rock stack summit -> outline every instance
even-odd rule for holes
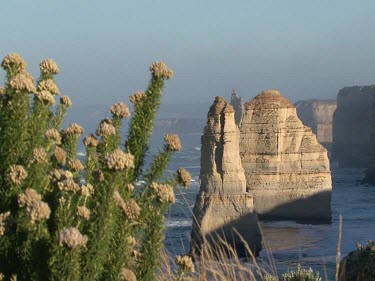
[[[318,141],[311,129],[303,125],[297,115],[295,106],[275,90],[266,90],[244,105],[245,111],[239,126],[235,124],[233,107],[220,97],[216,98],[208,113],[207,122],[202,137],[200,182],[201,186],[194,209],[192,248],[200,247],[206,236],[214,237],[214,233],[222,233],[239,250],[239,241],[226,234],[235,229],[253,249],[260,249],[260,237],[257,223],[255,218],[256,214],[262,219],[291,220],[302,222],[326,223],[331,221],[331,196],[332,186],[330,168],[327,151]]]

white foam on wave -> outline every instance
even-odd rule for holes
[[[192,225],[192,220],[190,219],[183,219],[179,220],[170,220],[166,222],[166,227],[170,228],[177,227],[188,227]]]

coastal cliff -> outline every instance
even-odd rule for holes
[[[375,85],[361,87],[357,86],[344,88],[339,91],[337,98],[337,108],[333,116],[333,134],[332,157],[333,161],[337,161],[340,167],[345,168],[356,167],[354,168],[364,167],[368,167],[370,159],[373,157],[373,132],[374,116],[373,116],[375,97]]]
[[[193,253],[199,254],[204,244],[207,243],[211,246],[217,246],[220,237],[236,249],[237,253],[241,256],[245,255],[245,248],[240,238],[235,232],[239,233],[256,255],[261,249],[261,236],[254,210],[253,197],[246,189],[246,180],[239,153],[239,130],[235,122],[234,116],[235,112],[232,106],[219,96],[215,100],[208,113],[207,122],[201,140],[202,144],[201,153],[200,189],[193,212],[193,225],[191,246]]]
[[[313,133],[317,136],[317,140],[328,150],[331,150],[332,143],[333,137],[333,114],[337,107],[336,100],[302,100],[298,101],[294,104],[297,110],[297,114],[303,124],[311,128]]]
[[[253,194],[255,211],[264,219],[284,219],[304,222],[310,221],[331,222],[331,197],[332,185],[330,167],[326,149],[319,143],[311,129],[303,125],[298,116],[294,105],[275,90],[269,90],[261,93],[251,101],[245,104],[245,112],[240,127],[240,154],[247,182],[247,190]]]

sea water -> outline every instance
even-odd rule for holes
[[[356,248],[356,243],[365,244],[367,240],[375,239],[375,187],[360,184],[364,174],[364,169],[342,169],[335,167],[331,167],[333,188],[332,195],[332,223],[322,225],[300,224],[290,221],[264,221],[260,222],[263,238],[263,248],[258,259],[265,267],[273,264],[279,274],[286,272],[290,268],[295,268],[297,264],[318,270],[325,281],[325,276],[331,281],[334,277],[338,238],[339,220],[340,213],[342,217],[342,235],[341,256],[345,256]],[[188,189],[180,188],[176,191],[176,204],[171,206],[167,214],[166,223],[167,230],[165,242],[165,246],[172,255],[188,253],[190,248],[190,237],[192,226],[192,211],[199,188],[200,152],[197,146],[185,147],[181,152],[175,154],[168,169],[173,172],[179,167],[185,167],[192,175],[193,181]]]
[[[335,264],[338,238],[339,218],[341,213],[343,218],[342,235],[341,257],[345,256],[356,248],[356,243],[365,244],[367,240],[375,240],[375,187],[360,184],[364,174],[364,169],[341,169],[331,164],[333,189],[332,194],[332,223],[323,225],[298,224],[291,221],[260,221],[263,239],[263,248],[257,261],[266,268],[271,265],[280,274],[285,272],[299,264],[319,271],[324,280],[334,280]],[[189,189],[179,188],[176,192],[176,204],[172,205],[166,215],[166,232],[165,245],[167,250],[173,255],[189,253],[190,247],[190,237],[192,226],[192,212],[199,189],[200,157],[200,133],[181,135],[183,151],[174,153],[166,174],[174,172],[180,167],[186,168],[192,175],[192,181]],[[163,134],[155,134],[151,141],[151,148],[148,155],[149,162],[163,145]],[[84,147],[80,144],[81,157],[84,158]]]

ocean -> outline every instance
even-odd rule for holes
[[[290,268],[295,268],[298,263],[306,267],[310,267],[319,271],[324,280],[334,280],[335,264],[339,223],[339,215],[342,214],[343,221],[342,240],[342,258],[350,252],[356,249],[356,243],[365,244],[367,240],[375,239],[375,187],[360,184],[364,174],[364,169],[341,169],[331,164],[333,186],[332,199],[332,223],[323,225],[298,224],[291,221],[264,221],[260,222],[263,238],[263,248],[257,260],[265,268],[274,263],[278,274],[284,273]],[[189,253],[190,247],[189,241],[192,225],[192,211],[199,188],[200,158],[200,139],[202,128],[198,128],[185,133],[180,127],[179,134],[183,147],[182,151],[174,154],[166,173],[174,172],[180,167],[186,168],[192,175],[193,181],[187,190],[181,187],[176,192],[176,204],[172,205],[166,215],[166,229],[165,248],[173,255]],[[163,134],[168,132],[163,129],[155,132],[151,140],[149,159],[163,146]],[[86,130],[87,134],[95,131],[96,126],[91,125],[91,130]],[[84,148],[80,143],[81,155]]]
[[[295,268],[297,264],[318,270],[325,281],[325,276],[330,280],[334,280],[336,254],[340,213],[342,217],[342,258],[350,252],[356,249],[356,243],[366,244],[367,240],[375,239],[375,187],[360,184],[364,174],[364,169],[341,169],[332,165],[332,180],[333,184],[332,201],[332,223],[323,225],[299,224],[292,221],[264,221],[260,222],[263,238],[263,248],[257,260],[266,267],[274,263],[279,274],[286,272],[290,268]],[[176,204],[171,206],[166,219],[166,225],[167,229],[165,241],[166,248],[172,255],[188,253],[190,248],[189,242],[192,225],[192,211],[199,188],[200,156],[200,148],[195,142],[194,146],[185,146],[181,152],[175,154],[168,169],[173,172],[179,167],[185,167],[192,175],[193,181],[188,189],[181,188],[176,191]]]

